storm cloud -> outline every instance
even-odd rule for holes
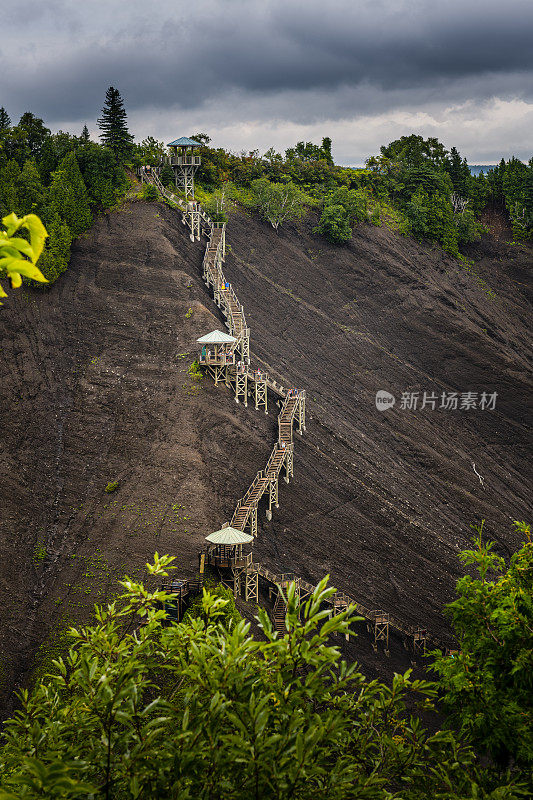
[[[456,144],[472,162],[485,162],[513,155],[530,158],[533,115],[533,4],[527,0],[510,0],[504,4],[490,0],[409,0],[375,0],[371,2],[299,0],[201,0],[195,2],[115,0],[80,3],[49,0],[45,3],[19,2],[4,10],[0,49],[1,103],[15,120],[27,109],[43,117],[50,128],[78,130],[86,121],[94,135],[106,87],[114,84],[125,98],[131,127],[138,139],[150,134],[165,140],[200,129],[209,132],[216,144],[237,149],[287,147],[297,139],[330,135],[334,140],[334,154],[341,163],[358,163],[396,136],[414,131],[439,137],[449,146]]]

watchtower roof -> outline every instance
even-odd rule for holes
[[[247,544],[253,540],[254,537],[230,526],[228,526],[205,537],[206,540],[212,543],[217,544],[233,545],[242,544]]]
[[[230,335],[218,330],[215,330],[210,333],[203,336],[197,340],[198,343],[203,344],[213,344],[211,345],[226,344],[233,343],[237,341],[236,337]]]
[[[184,147],[198,147],[202,146],[201,143],[187,137],[182,137],[175,140],[168,144],[169,147],[175,146]]]

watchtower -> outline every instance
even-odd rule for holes
[[[194,199],[194,175],[201,162],[201,157],[195,154],[195,149],[202,146],[200,143],[187,137],[181,137],[168,144],[171,152],[169,159],[169,163],[174,171],[176,188],[182,188],[186,200]]]

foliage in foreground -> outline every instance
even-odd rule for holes
[[[277,634],[264,610],[258,613],[266,641],[254,641],[245,621],[222,624],[226,600],[204,591],[201,613],[192,613],[180,624],[164,626],[165,612],[158,609],[170,597],[125,578],[120,599],[106,607],[97,607],[95,624],[71,632],[72,645],[65,660],[57,659],[54,672],[30,693],[22,692],[22,709],[7,723],[0,762],[3,778],[0,800],[27,798],[172,798],[216,800],[304,798],[409,800],[482,798],[496,800],[524,796],[509,779],[492,791],[477,766],[473,752],[448,732],[428,733],[406,707],[416,696],[429,708],[438,688],[432,683],[411,680],[410,673],[395,676],[391,687],[363,678],[356,666],[343,663],[332,636],[346,634],[355,618],[352,608],[330,619],[323,604],[333,592],[324,578],[306,604],[298,605],[293,584],[289,589],[285,636]],[[165,575],[172,558],[157,556],[149,568],[155,577]]]
[[[1,220],[6,230],[0,230],[0,275],[7,275],[13,288],[21,287],[22,276],[45,284],[46,279],[36,264],[42,252],[45,240],[48,234],[40,219],[34,214],[27,215],[20,219],[12,212]],[[29,239],[14,235],[20,232],[27,232]],[[0,297],[7,297],[6,293],[0,284]]]
[[[464,551],[460,557],[465,564],[474,566],[478,577],[467,575],[457,582],[457,599],[446,608],[459,643],[459,651],[452,656],[437,658],[434,666],[445,694],[445,707],[452,720],[477,747],[486,751],[503,769],[515,764],[527,774],[533,775],[533,547],[529,524],[514,523],[526,540],[522,548],[512,556],[508,569],[504,560],[492,551],[493,544],[482,542],[482,525],[478,530],[473,549]]]

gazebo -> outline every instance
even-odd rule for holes
[[[227,526],[205,537],[210,546],[208,548],[208,563],[219,568],[241,568],[246,566],[251,563],[253,553],[243,554],[242,550],[243,546],[252,542],[254,538],[250,535],[231,526]]]
[[[224,369],[229,365],[235,365],[235,357],[234,346],[237,341],[235,337],[219,330],[216,330],[197,339],[197,342],[202,345],[201,353],[199,359],[199,364],[209,367],[212,373],[216,384],[221,380],[226,381],[227,376],[224,375]]]

